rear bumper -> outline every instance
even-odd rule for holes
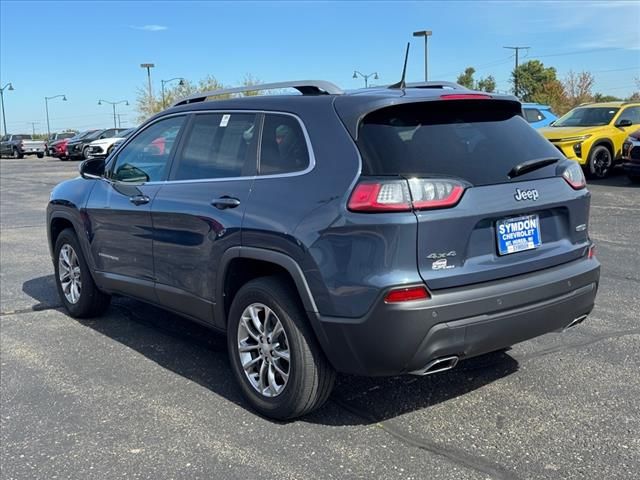
[[[583,259],[537,272],[502,280],[432,292],[432,298],[428,300],[395,304],[384,304],[385,291],[369,313],[361,318],[319,317],[319,338],[330,361],[337,370],[346,373],[370,376],[395,375],[419,370],[436,358],[451,356],[467,358],[494,351],[543,334],[564,329],[576,318],[589,313],[593,308],[599,279],[600,265],[596,259]]]

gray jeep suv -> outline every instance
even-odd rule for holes
[[[360,375],[429,374],[453,368],[459,360],[491,352],[549,332],[562,330],[581,322],[593,308],[600,270],[588,234],[590,196],[579,164],[568,160],[526,123],[517,98],[470,91],[454,84],[432,82],[401,88],[373,88],[346,93],[326,81],[302,81],[253,87],[249,90],[296,88],[298,95],[264,95],[219,99],[248,89],[230,89],[191,96],[145,122],[106,159],[89,159],[80,166],[81,176],[55,187],[47,211],[49,240],[59,295],[72,317],[96,316],[105,311],[113,294],[127,295],[160,306],[227,334],[231,368],[247,401],[260,413],[280,420],[300,416],[322,405],[330,394],[336,371]]]

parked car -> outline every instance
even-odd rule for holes
[[[622,150],[623,168],[632,182],[636,183],[640,183],[640,129],[639,129],[629,135],[623,144]]]
[[[89,144],[89,156],[94,157],[105,157],[109,155],[114,149],[116,144],[128,137],[135,129],[131,127],[131,129],[124,130],[117,134],[116,136],[112,137],[95,140]]]
[[[71,139],[67,145],[68,159],[85,159],[89,157],[89,144],[94,141],[100,139],[105,139],[117,136],[127,129],[119,128],[110,128],[112,129],[94,130],[82,137]]]
[[[0,141],[0,156],[10,156],[17,159],[21,159],[25,156],[32,155],[37,155],[38,158],[43,158],[45,153],[45,145],[44,141],[38,140],[33,140],[32,135],[26,134],[19,134],[17,135],[4,135]]]
[[[61,139],[54,142],[48,147],[50,151],[49,155],[55,158],[62,160],[66,160],[68,155],[67,148],[70,138],[64,138],[66,139]]]
[[[501,349],[548,332],[566,329],[583,321],[593,308],[601,270],[588,234],[590,197],[581,167],[563,156],[525,121],[517,98],[476,92],[431,81],[422,88],[374,88],[348,93],[327,82],[307,80],[202,93],[189,97],[143,123],[109,159],[87,159],[80,167],[81,177],[58,184],[47,207],[47,231],[60,299],[72,317],[93,317],[105,312],[112,294],[130,295],[226,333],[231,369],[245,397],[258,412],[277,419],[295,418],[319,407],[329,397],[336,371],[360,375],[430,374],[454,368],[458,361]],[[302,95],[269,95],[208,101],[209,97],[249,90],[283,89],[296,87]]]
[[[75,136],[78,132],[73,132],[69,131],[69,132],[54,133],[48,138],[45,144],[46,150],[46,154],[49,156],[53,156],[54,151],[53,144],[58,141],[65,139],[69,139]]]
[[[550,106],[534,103],[523,103],[522,105],[524,117],[534,128],[539,128],[547,126],[558,118],[552,111]]]
[[[549,126],[540,130],[542,134],[561,151],[563,155],[578,162],[589,176],[596,178],[605,178],[617,162],[622,160],[622,144],[629,134],[640,126],[640,103],[609,102],[583,105],[573,109]]]

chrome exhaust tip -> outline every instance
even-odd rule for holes
[[[564,329],[565,330],[566,330],[577,325],[581,323],[588,317],[587,313],[576,318],[569,323]]]
[[[430,362],[424,367],[418,370],[410,372],[410,374],[415,375],[423,376],[438,373],[449,370],[455,367],[459,360],[459,356],[449,356],[435,359]]]

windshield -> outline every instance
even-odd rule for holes
[[[361,123],[357,142],[362,155],[364,175],[436,176],[458,177],[476,185],[485,185],[510,182],[509,173],[515,167],[529,160],[556,158],[562,154],[534,130],[520,114],[520,106],[510,102],[490,100],[469,100],[465,101],[439,101],[407,104],[384,108],[367,115]],[[519,176],[517,181],[555,176],[555,166],[548,166]]]
[[[578,127],[599,126],[608,125],[619,110],[619,108],[613,107],[582,107],[572,110],[556,121],[553,127]]]

